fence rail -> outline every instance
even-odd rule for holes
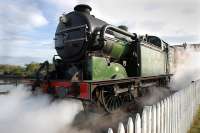
[[[118,129],[118,133],[187,133],[187,132],[190,128],[193,121],[193,119],[199,107],[200,99],[200,80],[191,83],[191,85],[187,88],[179,91],[170,96],[156,104],[151,106],[145,106],[141,115],[136,113],[136,117],[134,119],[130,117],[129,116],[128,122],[125,127],[124,127],[123,123],[119,123]],[[109,128],[107,133],[113,133],[113,129]]]

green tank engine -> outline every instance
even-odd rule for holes
[[[46,83],[46,85],[39,85],[43,87],[45,92],[53,94],[59,97],[73,97],[82,99],[86,108],[92,103],[84,102],[87,100],[92,101],[97,104],[98,102],[109,112],[121,106],[126,101],[130,101],[134,99],[134,97],[141,95],[143,88],[154,85],[167,84],[170,77],[168,55],[168,44],[157,37],[145,35],[146,36],[137,36],[137,34],[128,32],[126,27],[122,26],[116,27],[107,23],[107,22],[101,20],[90,14],[92,8],[87,5],[77,5],[72,12],[65,14],[60,17],[55,36],[55,48],[60,58],[54,57],[53,62],[55,69],[50,72],[47,70],[48,73],[42,81],[42,83]]]

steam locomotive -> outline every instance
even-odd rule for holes
[[[37,79],[33,85],[33,90],[35,91],[39,88],[44,92],[52,95],[58,98],[74,98],[79,99],[83,102],[84,108],[89,109],[94,107],[101,108],[108,112],[111,112],[124,104],[124,103],[132,101],[137,97],[143,95],[143,90],[148,87],[153,86],[167,86],[171,76],[170,67],[171,65],[169,52],[170,46],[158,37],[149,35],[139,36],[135,33],[128,32],[127,27],[122,25],[118,27],[111,25],[106,22],[101,20],[90,14],[92,9],[90,6],[81,4],[76,6],[73,11],[60,17],[55,36],[55,48],[58,54],[53,57],[53,70],[49,70],[49,63],[45,62],[40,68],[37,73]],[[45,76],[41,76],[41,73],[45,73]]]

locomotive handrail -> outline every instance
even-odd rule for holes
[[[104,25],[100,32],[100,39],[103,46],[104,44],[104,40],[106,31],[109,29],[116,32],[129,37],[133,40],[135,40],[137,38],[137,34],[135,33],[130,33],[117,27],[107,24],[105,25]]]

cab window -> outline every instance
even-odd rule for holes
[[[147,38],[147,42],[157,46],[157,47],[161,47],[162,46],[160,38],[159,38],[155,36],[148,36]]]

